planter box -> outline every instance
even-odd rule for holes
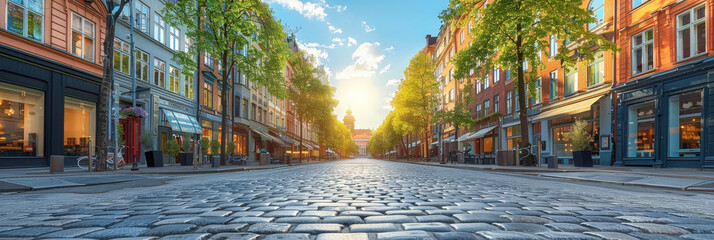
[[[185,152],[187,153],[179,153],[180,164],[183,166],[188,166],[193,165],[193,153],[189,152]]]
[[[214,168],[219,168],[220,166],[220,156],[212,156],[211,159],[211,166]]]
[[[577,167],[593,167],[592,152],[590,151],[573,151],[573,156],[574,166]]]
[[[147,167],[163,167],[164,163],[163,161],[162,152],[160,151],[146,151],[145,154],[147,165]],[[127,164],[131,164],[131,161],[128,161]]]

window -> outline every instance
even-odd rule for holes
[[[454,89],[451,89],[449,92],[449,102],[454,101],[454,97],[455,97],[454,93]]]
[[[515,94],[515,112],[519,111],[520,109],[519,98],[519,94],[517,90],[516,89],[514,96]]]
[[[490,100],[485,100],[484,103],[484,108],[483,117],[488,116],[489,112],[490,104]]]
[[[705,18],[706,12],[704,4],[677,15],[677,60],[683,60],[706,52],[706,27]]]
[[[557,47],[558,49],[557,37],[554,35],[550,35],[549,44],[550,42],[549,51],[549,57],[553,57],[557,54],[558,50]]]
[[[43,33],[43,0],[29,0],[25,1],[19,0],[11,0],[7,2],[7,30],[37,41],[42,41]]]
[[[213,108],[213,85],[208,83],[204,82],[203,87],[203,105],[208,108]]]
[[[0,147],[0,157],[43,157],[45,139],[44,138],[45,103],[44,92],[21,87],[0,82],[0,133],[0,142],[2,142],[2,147]]]
[[[511,79],[511,72],[510,68],[508,69],[506,69],[505,74],[505,79],[507,80]]]
[[[496,67],[494,67],[493,70],[493,82],[494,84],[498,82],[499,80],[500,82],[500,69]]]
[[[506,93],[506,114],[511,114],[512,110],[512,92],[510,91]]]
[[[550,98],[551,100],[556,99],[557,99],[558,95],[558,85],[557,74],[557,70],[553,70],[555,71],[550,72],[549,77],[550,85],[549,83],[550,93],[549,91]]]
[[[184,48],[184,52],[188,53],[191,46],[193,45],[194,41],[193,39],[187,36],[185,37]]]
[[[594,61],[588,64],[588,70],[587,74],[588,86],[591,86],[599,84],[603,82],[604,82],[604,61],[603,54],[599,53],[594,60]]]
[[[564,85],[564,96],[570,95],[576,92],[577,88],[577,70],[571,69],[567,74],[565,78]]]
[[[571,132],[572,128],[571,124],[563,125],[552,128],[553,134],[553,141],[552,145],[553,149],[553,155],[563,158],[568,158],[572,157],[573,147],[572,142],[566,137],[568,132]]]
[[[632,0],[632,9],[633,9],[644,3],[648,1],[649,0]]]
[[[180,81],[179,74],[179,69],[173,66],[169,66],[169,90],[176,93],[180,93],[180,84],[179,86]]]
[[[653,58],[654,54],[653,45],[653,31],[654,30],[650,29],[638,34],[637,34],[632,37],[632,67],[633,75],[648,71],[653,69],[654,65]]]
[[[135,49],[135,64],[136,78],[140,80],[147,81],[148,81],[148,54],[145,52],[137,49],[136,51]]]
[[[85,101],[68,97],[65,97],[64,110],[64,135],[65,140],[64,145],[64,150],[65,156],[86,156],[89,152],[89,140],[95,141],[96,117],[96,108],[95,103]]]
[[[186,75],[184,79],[185,79],[184,84],[184,96],[189,98],[193,99],[194,93],[194,76],[190,75]]]
[[[217,92],[218,99],[217,106],[216,110],[221,111],[223,110],[222,95],[222,90],[219,83],[219,88]]]
[[[251,107],[251,119],[255,121],[256,119],[256,104],[252,104]]]
[[[461,31],[460,34],[460,43],[464,44],[463,43],[465,38],[464,34],[465,35],[464,31]]]
[[[482,116],[482,104],[478,104],[476,110],[476,116],[477,118],[481,118]]]
[[[154,61],[154,84],[160,87],[164,88],[165,86],[165,67],[166,69],[165,62],[164,62],[157,58],[155,58]]]
[[[468,33],[471,33],[472,26],[472,22],[470,22],[472,21],[468,22]]]
[[[162,18],[158,13],[154,13],[154,25],[153,30],[154,28],[153,35],[154,39],[163,44],[165,43],[165,22]]]
[[[487,73],[485,76],[483,83],[484,86],[483,87],[484,90],[488,89],[491,81],[490,76],[488,75],[491,75]]]
[[[246,99],[242,99],[243,112],[243,116],[242,117],[246,119],[248,119],[249,118],[248,113],[249,109],[248,111],[248,101]]]
[[[122,73],[129,74],[130,68],[130,57],[129,53],[130,51],[130,47],[128,43],[117,38],[114,38],[114,47],[113,66],[114,70]]]
[[[524,59],[523,66],[523,71],[525,72],[527,71],[529,67],[528,66],[528,61]]]
[[[139,1],[135,1],[135,8],[136,20],[135,18],[136,23],[135,28],[143,32],[147,32],[148,30],[148,24],[149,8],[145,5]]]
[[[180,49],[180,29],[179,29],[175,27],[169,27],[169,34],[170,32],[169,41],[169,48],[175,51],[179,51]]]
[[[655,101],[649,101],[644,103],[629,106],[627,124],[627,157],[653,157],[654,149],[655,109]]]
[[[588,30],[590,30],[598,26],[603,23],[604,19],[604,0],[592,0],[589,5],[588,10],[593,11],[594,15],[593,17],[594,17],[596,21],[588,25]]]
[[[213,61],[214,61],[212,57],[209,52],[204,52],[204,65],[212,69],[213,67]]]
[[[497,93],[494,97],[494,113],[499,112],[499,96]]]
[[[535,90],[534,95],[530,98],[531,100],[531,106],[536,105],[541,103],[542,97],[541,89],[541,85],[542,77],[541,79],[540,77],[536,79],[535,84]]]
[[[95,27],[94,23],[75,13],[72,13],[72,53],[77,56],[86,59],[84,60],[94,61],[94,49]]]
[[[482,86],[481,81],[482,80],[477,80],[476,83],[476,93],[480,93],[481,91]]]
[[[507,149],[515,150],[517,147],[521,145],[521,138],[520,140],[521,132],[520,125],[514,125],[516,126],[506,127],[506,131]]]
[[[702,123],[703,91],[698,90],[669,97],[669,117],[668,121],[669,125],[668,138],[669,138],[668,153],[668,157],[699,157],[701,149]]]

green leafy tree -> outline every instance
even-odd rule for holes
[[[167,141],[164,146],[166,153],[174,159],[179,152],[179,145],[176,140],[172,139],[171,139]]]
[[[550,36],[556,36],[559,48],[552,58],[558,60],[567,67],[571,67],[579,60],[592,60],[597,51],[616,50],[616,45],[597,34],[587,30],[587,24],[596,22],[592,11],[581,8],[582,0],[526,0],[492,1],[484,8],[485,0],[450,0],[449,7],[439,16],[446,22],[456,21],[462,26],[467,26],[468,22],[473,22],[470,34],[473,43],[458,53],[454,59],[456,70],[455,74],[457,78],[464,78],[472,68],[477,73],[484,73],[496,66],[506,69],[515,69],[516,87],[519,96],[527,96],[525,91],[527,84],[533,97],[535,86],[535,76],[538,70],[544,68],[538,53],[548,51]],[[526,97],[520,97],[518,103],[522,138],[527,147],[529,144]]]
[[[286,35],[281,24],[273,18],[270,8],[260,0],[199,0],[167,2],[162,12],[167,23],[172,26],[186,26],[186,36],[196,39],[187,52],[179,52],[174,55],[174,59],[182,65],[184,74],[191,75],[196,65],[196,56],[201,53],[210,55],[218,60],[221,78],[222,94],[221,103],[223,107],[222,112],[222,139],[220,149],[221,163],[225,163],[227,157],[226,152],[226,144],[229,138],[228,130],[232,125],[228,110],[229,92],[236,68],[241,70],[251,82],[266,88],[272,95],[281,98],[285,96],[285,84],[283,72],[289,50],[285,41]]]

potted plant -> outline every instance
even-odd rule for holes
[[[181,165],[187,166],[188,165],[193,165],[193,153],[191,150],[191,136],[187,134],[183,136],[183,140],[181,143],[181,152],[179,153],[179,157]]]
[[[199,141],[200,147],[200,151],[201,155],[199,159],[202,159],[207,157],[208,155],[210,143],[210,141],[208,138],[204,137],[202,137]],[[201,162],[200,160],[199,162]]]
[[[211,163],[212,167],[216,168],[220,166],[220,157],[219,155],[220,143],[218,140],[214,140],[210,142],[211,156],[212,154]]]
[[[175,139],[170,139],[165,143],[165,147],[164,147],[167,154],[173,159],[175,159],[176,158],[178,153],[179,153],[179,146]]]
[[[141,137],[141,144],[145,150],[144,154],[146,159],[147,167],[163,167],[162,151],[156,151],[154,146],[152,137],[150,132],[144,131]]]
[[[233,156],[234,154],[234,153],[236,146],[234,142],[229,142],[226,147],[227,148],[226,153],[229,156]]]
[[[593,167],[592,152],[588,148],[592,142],[592,138],[587,129],[587,122],[582,120],[577,120],[572,127],[571,131],[565,134],[565,138],[573,144],[573,156],[574,166],[579,167]]]

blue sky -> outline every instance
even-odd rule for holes
[[[326,68],[330,74],[330,83],[337,88],[336,97],[340,102],[334,112],[340,120],[349,105],[356,119],[356,128],[377,128],[389,111],[389,101],[396,89],[410,58],[425,46],[425,36],[429,34],[436,35],[441,23],[437,15],[448,6],[448,0],[268,0],[262,0],[270,5],[276,16],[286,25],[293,29],[301,28],[296,35],[301,48],[316,57]]]

